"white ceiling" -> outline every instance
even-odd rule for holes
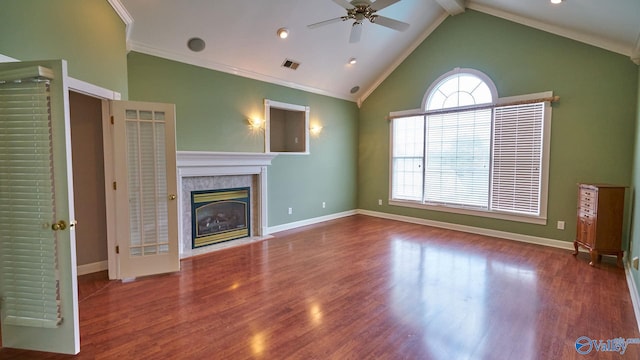
[[[344,99],[361,102],[444,20],[464,7],[504,18],[603,48],[629,57],[640,63],[640,0],[565,0],[561,5],[553,5],[547,0],[411,0],[402,0],[381,10],[377,14],[405,22],[411,25],[404,33],[368,22],[364,22],[361,40],[354,44],[348,43],[352,21],[339,22],[310,30],[306,25],[345,15],[347,11],[331,0],[108,0],[128,23],[128,46],[132,50],[234,74]],[[193,37],[202,38],[207,44],[201,53],[188,50],[187,41]],[[295,71],[281,66],[286,58],[302,64]],[[278,38],[275,31],[283,26],[290,30],[290,37],[284,40]],[[346,64],[353,56],[359,61],[354,65]],[[352,95],[349,90],[358,85],[361,89]]]

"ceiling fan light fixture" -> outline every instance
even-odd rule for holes
[[[277,31],[277,36],[282,39],[286,39],[289,35],[289,31],[288,29],[283,27],[284,28],[279,28]]]
[[[367,20],[371,23],[383,26],[401,32],[407,30],[410,25],[404,22],[376,14],[377,11],[384,9],[400,1],[401,0],[377,0],[373,2],[370,0],[333,0],[333,2],[345,9],[347,13],[340,17],[330,19],[307,25],[308,28],[313,29],[322,26],[334,23],[353,20],[349,39],[349,43],[355,43],[359,42],[361,35],[363,23]],[[459,1],[457,0],[445,0],[448,1]]]

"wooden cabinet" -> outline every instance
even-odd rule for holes
[[[591,257],[591,267],[600,262],[602,254],[610,254],[617,255],[618,265],[621,266],[623,253],[621,244],[624,206],[625,187],[600,184],[578,184],[577,231],[574,243],[575,251],[573,255],[577,255],[579,245],[589,250]]]

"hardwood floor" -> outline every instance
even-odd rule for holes
[[[79,277],[81,353],[74,357],[7,349],[0,350],[0,359],[434,359],[586,359],[576,351],[576,340],[584,335],[596,341],[622,338],[640,338],[623,270],[608,258],[595,268],[589,266],[587,253],[572,257],[570,251],[358,215],[276,234],[273,239],[182,260],[182,272],[140,279],[129,284],[106,280],[106,272]],[[629,344],[625,353],[597,351],[594,347],[588,357],[601,359],[640,359],[640,344]]]

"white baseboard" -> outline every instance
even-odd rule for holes
[[[626,275],[626,278],[634,311],[638,328],[640,331],[640,294],[634,280],[630,264],[626,260],[624,263]]]
[[[77,275],[79,276],[106,270],[108,270],[108,261],[104,260],[106,261],[103,261],[92,263],[77,266]]]
[[[520,234],[501,231],[443,222],[392,214],[378,212],[366,210],[357,210],[358,214],[360,214],[388,219],[412,223],[447,229],[476,234],[495,237],[528,243],[553,247],[570,250],[574,250],[573,242],[564,241]]]
[[[354,215],[357,214],[357,210],[352,210],[328,215],[294,222],[275,226],[267,228],[267,234],[270,234],[278,232],[318,223],[336,219]]]

